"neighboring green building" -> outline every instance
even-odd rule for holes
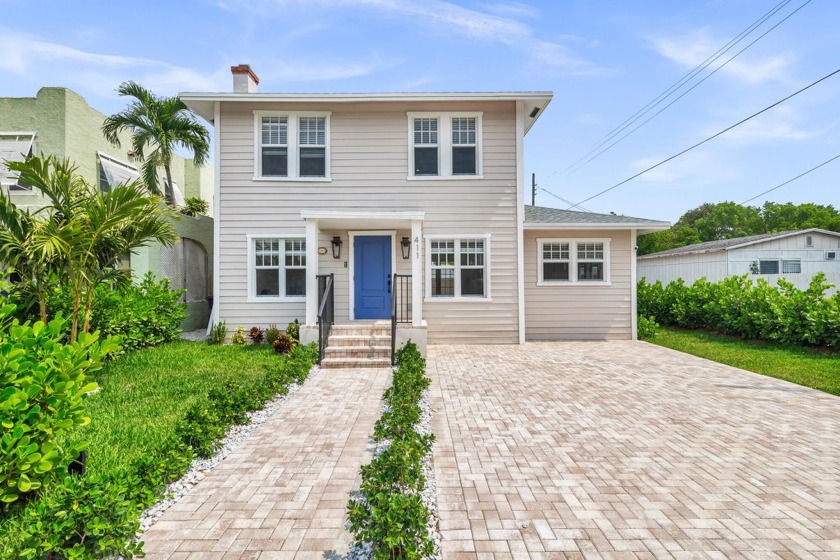
[[[26,154],[41,153],[71,159],[85,179],[103,189],[139,177],[138,163],[134,161],[129,133],[120,134],[122,148],[113,147],[102,135],[101,128],[106,116],[88,105],[82,97],[67,88],[44,87],[32,98],[0,98],[0,186],[18,207],[35,211],[46,203],[41,194],[19,183],[2,162],[6,160],[21,160]],[[211,217],[192,218],[184,216],[175,226],[182,239],[171,249],[156,245],[144,248],[130,255],[134,278],[140,278],[149,270],[157,276],[167,276],[175,287],[186,288],[189,316],[181,326],[185,331],[206,327],[212,298],[213,221]],[[198,197],[208,202],[212,213],[214,169],[209,164],[196,169],[190,159],[174,156],[171,171],[176,194],[176,202],[181,202],[184,197]]]

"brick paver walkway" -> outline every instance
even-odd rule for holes
[[[530,343],[524,346],[430,346],[429,364],[437,441],[434,453],[445,558],[794,558],[840,558],[840,398],[640,342],[582,343]]]
[[[242,558],[279,559],[294,558],[327,558],[346,552],[351,538],[345,529],[345,508],[351,492],[358,489],[360,468],[369,447],[368,438],[381,407],[380,398],[390,381],[390,368],[324,370],[312,378],[269,420],[257,428],[245,442],[221,462],[186,496],[166,512],[143,536],[147,558],[233,559]]]

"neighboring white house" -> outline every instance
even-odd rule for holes
[[[840,233],[813,228],[797,231],[788,231],[715,241],[691,245],[638,257],[638,276],[652,283],[658,280],[665,284],[681,278],[689,284],[703,277],[714,283],[726,277],[748,274],[755,278],[763,278],[774,285],[779,278],[784,278],[802,289],[807,288],[814,275],[822,271],[830,283],[840,286]]]
[[[389,318],[395,297],[410,337],[435,343],[522,343],[525,339],[630,338],[635,336],[635,248],[637,235],[668,228],[668,222],[524,206],[526,188],[523,163],[523,138],[553,97],[549,92],[328,94],[257,94],[258,79],[247,65],[235,66],[233,93],[181,93],[180,98],[215,126],[216,222],[214,322],[226,321],[228,329],[300,320],[306,341],[316,334],[325,275],[333,274],[336,325]]]

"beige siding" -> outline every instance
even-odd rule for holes
[[[516,188],[515,107],[513,102],[487,102],[481,103],[348,103],[291,105],[222,103],[221,125],[220,268],[220,318],[230,326],[287,322],[305,316],[305,303],[247,303],[246,268],[247,253],[246,234],[305,235],[299,210],[425,210],[423,234],[491,235],[492,301],[470,302],[434,301],[423,304],[430,342],[517,342],[518,332],[516,298]],[[254,110],[331,111],[331,182],[254,181]],[[408,180],[408,126],[407,111],[481,111],[483,115],[483,179],[455,180]],[[347,231],[321,231],[319,245],[329,248],[329,238],[340,234],[344,242],[341,261],[328,254],[319,258],[319,271],[336,273],[337,320],[347,319],[350,305],[348,269],[344,268],[349,247]],[[409,273],[408,261],[402,261],[396,248],[398,272]],[[362,223],[352,229],[384,229]],[[409,231],[398,231],[396,239],[408,235]]]
[[[524,239],[525,287],[525,316],[526,338],[530,340],[587,340],[628,339],[632,338],[631,275],[631,260],[633,253],[630,243],[630,231],[539,231],[527,230]],[[610,286],[557,285],[553,286],[538,286],[538,249],[537,238],[606,238],[610,239]]]
[[[727,252],[722,250],[713,252],[645,259],[639,259],[637,263],[637,275],[639,279],[643,278],[649,283],[661,282],[665,284],[681,279],[690,284],[703,277],[712,282],[720,281],[727,276]]]

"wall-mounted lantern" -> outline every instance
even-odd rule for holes
[[[400,244],[401,248],[402,258],[405,259],[409,259],[410,255],[410,250],[411,246],[410,241],[408,237],[402,237]]]
[[[333,258],[335,259],[339,259],[341,255],[341,249],[342,241],[339,236],[334,236],[331,242]]]

